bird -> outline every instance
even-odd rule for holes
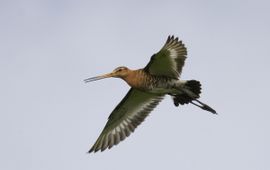
[[[187,55],[187,50],[184,44],[176,37],[169,35],[163,47],[162,47],[160,51],[152,55],[148,64],[143,69],[132,70],[127,67],[123,66],[118,67],[110,73],[90,78],[84,80],[86,83],[99,80],[106,78],[121,78],[131,87],[126,95],[116,107],[109,116],[106,124],[100,135],[94,144],[88,152],[88,153],[102,151],[110,149],[129,136],[145,119],[149,114],[162,100],[167,95],[172,96],[173,104],[177,107],[180,105],[188,104],[190,103],[202,109],[210,112],[214,114],[218,114],[215,110],[206,104],[198,100],[200,98],[201,88],[201,83],[197,80],[181,80],[180,77]]]

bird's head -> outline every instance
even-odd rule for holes
[[[124,66],[120,66],[122,67],[118,67],[115,69],[110,73],[99,76],[94,77],[83,80],[87,83],[88,82],[90,82],[106,78],[114,77],[117,78],[123,78],[123,79],[129,74],[131,70],[128,68]]]
[[[110,73],[114,75],[111,77],[123,78],[127,76],[129,74],[130,70],[130,69],[124,66],[119,66],[121,67],[118,67],[112,71],[114,72]]]

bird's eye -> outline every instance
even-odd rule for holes
[[[116,71],[119,72],[123,70],[122,68],[121,68]]]

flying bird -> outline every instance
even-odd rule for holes
[[[167,41],[160,51],[152,56],[149,63],[143,69],[132,70],[124,66],[119,67],[115,69],[110,73],[95,77],[90,78],[83,80],[86,82],[90,82],[106,78],[114,77],[122,79],[131,87],[127,94],[111,113],[105,126],[99,137],[89,151],[90,154],[92,152],[103,151],[108,148],[109,149],[116,145],[121,141],[122,141],[132,133],[138,125],[140,125],[149,114],[161,101],[166,95],[170,95],[172,97],[174,105],[177,106],[191,103],[192,104],[202,109],[217,115],[216,111],[206,104],[198,100],[201,92],[201,85],[199,81],[195,80],[180,80],[179,77],[182,71],[185,61],[187,55],[187,51],[185,45],[178,38],[174,38],[174,36],[168,36]]]

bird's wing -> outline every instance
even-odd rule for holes
[[[164,96],[163,95],[159,95],[148,93],[143,92],[133,88],[131,88],[127,94],[122,100],[116,107],[110,115],[107,123],[104,128],[102,132],[95,143],[89,151],[89,153],[94,151],[95,152],[99,151],[99,150],[103,151],[107,148],[111,148],[112,146],[116,145],[130,135],[134,130],[145,118],[158,104],[162,100]]]
[[[187,52],[186,48],[183,43],[173,36],[169,36],[165,44],[161,50],[157,53],[152,56],[150,61],[144,69],[144,70],[153,75],[171,77],[171,78],[175,78],[177,79],[180,75],[186,58]]]

